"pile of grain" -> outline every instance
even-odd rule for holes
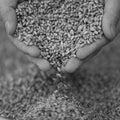
[[[23,119],[28,120],[26,119],[42,120],[42,119],[45,120],[63,120],[67,119],[72,120],[80,120],[82,116],[81,114],[81,110],[79,106],[79,103],[78,105],[74,98],[73,97],[70,101],[70,99],[67,95],[61,94],[60,95],[60,91],[56,90],[57,91],[53,91],[55,92],[47,98],[41,98],[35,105],[31,105],[28,111],[24,114]]]
[[[81,71],[81,74],[79,73],[72,77],[68,77],[66,80],[56,83],[49,79],[44,79],[41,73],[31,66],[30,66],[25,69],[23,69],[12,76],[11,74],[6,73],[5,76],[7,77],[0,77],[0,118],[2,117],[7,119],[10,120],[107,120],[105,119],[112,120],[119,120],[120,118],[120,83],[119,79],[120,75],[120,71],[116,72],[115,70],[113,75],[112,76],[109,70],[108,73],[103,73],[105,72],[100,73],[100,71],[92,74],[86,72],[86,70]]]
[[[31,66],[26,67],[30,70],[28,71],[25,69],[20,72],[16,73],[14,76],[10,75],[9,74],[9,78],[6,79],[5,77],[0,78],[0,105],[0,117],[16,120],[63,120],[67,118],[67,119],[72,120],[80,120],[82,116],[82,108],[79,104],[77,100],[72,96],[70,95],[72,94],[69,89],[70,89],[70,85],[63,82],[58,81],[57,83],[53,80],[49,78],[45,78],[43,74],[33,66],[29,65]]]
[[[104,7],[102,3],[98,0],[27,0],[20,4],[19,4],[17,9],[16,10],[17,15],[18,23],[17,29],[15,35],[17,37],[19,37],[19,40],[30,46],[34,45],[38,47],[40,49],[41,53],[40,58],[43,58],[49,61],[51,65],[55,68],[61,68],[62,65],[66,65],[66,64],[70,58],[75,57],[76,57],[76,53],[80,47],[84,47],[91,44],[97,40],[100,40],[103,33],[102,30],[102,25],[103,9]]]

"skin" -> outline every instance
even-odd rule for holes
[[[81,65],[96,55],[101,49],[112,41],[118,36],[119,32],[120,24],[119,25],[120,13],[120,0],[101,0],[105,6],[103,19],[102,24],[104,35],[101,40],[98,41],[89,46],[83,47],[85,48],[80,48],[77,53],[77,58],[73,58],[69,60],[69,61],[65,67],[63,67],[63,71],[70,73],[72,73],[78,69]],[[17,23],[15,9],[17,5],[20,1],[21,2],[25,0],[0,0],[0,14],[3,21],[5,25],[6,31],[9,38],[17,48],[18,48],[22,51],[28,56],[29,60],[36,64],[41,70],[46,71],[50,69],[51,68],[49,62],[40,58],[39,59],[40,51],[37,47],[29,47],[15,39],[17,39],[18,38],[13,38],[13,36],[12,36],[15,31]]]

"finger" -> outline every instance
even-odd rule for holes
[[[2,8],[3,6],[3,8],[7,6],[8,7],[10,7],[15,8],[17,4],[18,1],[21,1],[19,0],[0,0],[0,4]]]
[[[68,62],[66,66],[64,67],[62,67],[62,71],[64,72],[73,73],[75,71],[77,71],[75,70],[79,68],[79,65],[80,67],[83,63],[83,62],[77,58],[71,58]]]
[[[74,72],[78,69],[79,69],[79,67],[83,65],[85,63],[96,55],[100,50],[98,50],[96,51],[90,55],[88,56],[90,57],[85,58],[87,59],[81,60],[78,58],[74,58],[70,59],[66,66],[67,67],[64,67],[62,68],[63,72],[73,73]]]
[[[99,40],[89,46],[85,46],[85,47],[79,49],[77,53],[77,58],[73,58],[69,60],[66,66],[61,69],[65,72],[73,73],[74,72],[82,65],[87,61],[96,55],[103,47],[109,43],[108,40],[107,41],[105,37],[103,37],[102,40]]]
[[[24,44],[24,43],[19,40],[17,39],[19,38],[14,38],[11,36],[9,36],[9,38],[16,47],[26,54],[34,57],[39,57],[40,55],[40,50],[35,46],[28,46]]]
[[[15,31],[17,24],[16,14],[14,9],[11,7],[12,8],[6,7],[5,7],[1,9],[1,15],[2,19],[5,24],[5,26],[7,34],[12,35]]]
[[[30,61],[38,66],[40,70],[45,71],[46,71],[50,70],[51,67],[48,61],[40,58],[36,58],[29,56],[27,56]]]
[[[109,41],[103,36],[101,40],[95,40],[97,41],[91,44],[92,45],[87,45],[81,48],[80,47],[77,53],[77,57],[81,60],[83,60],[87,58],[87,56],[88,58],[90,54],[91,56],[91,54],[105,46],[108,42],[109,44]]]
[[[116,36],[118,34],[117,25],[120,19],[120,0],[106,0],[104,13],[103,22],[103,30],[105,35],[109,40],[113,40]]]

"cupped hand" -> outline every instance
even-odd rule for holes
[[[104,34],[102,38],[102,40],[99,40],[92,44],[79,49],[77,53],[77,58],[74,58],[70,59],[66,66],[62,69],[65,71],[71,73],[75,71],[84,63],[93,57],[106,45],[112,41],[118,36],[120,28],[120,0],[101,0],[101,3],[102,1],[105,7],[104,8],[104,13],[102,23],[102,27]]]
[[[41,59],[39,58],[40,52],[40,51],[37,47],[33,46],[27,46],[23,43],[18,40],[16,39],[18,38],[14,38],[13,35],[16,29],[17,23],[16,14],[15,10],[17,6],[17,4],[20,4],[18,3],[25,1],[23,0],[0,0],[0,14],[3,21],[5,25],[6,31],[9,38],[13,43],[16,46],[28,56],[29,60],[36,64],[41,70],[46,71],[50,69],[50,65],[49,62],[43,59]]]

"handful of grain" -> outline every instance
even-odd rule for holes
[[[66,65],[66,64],[70,58],[75,57],[76,57],[76,53],[80,47],[84,47],[91,44],[97,40],[100,40],[103,33],[102,29],[102,25],[103,9],[104,7],[102,3],[98,0],[25,0],[25,1],[18,5],[18,7],[16,10],[18,22],[18,25],[15,33],[15,37],[18,37],[20,41],[24,42],[26,45],[31,46],[36,46],[40,49],[41,53],[40,58],[43,58],[49,61],[50,64],[55,68],[61,68],[62,65]]]

